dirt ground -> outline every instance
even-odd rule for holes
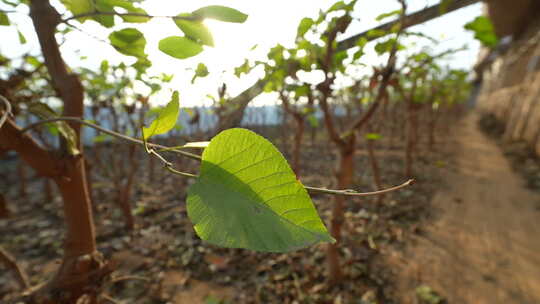
[[[523,179],[514,172],[498,146],[477,128],[478,114],[470,114],[457,127],[450,147],[455,153],[455,159],[447,165],[441,176],[446,185],[436,192],[432,202],[436,216],[435,220],[425,226],[421,233],[411,236],[412,240],[406,250],[389,259],[398,264],[398,287],[397,294],[401,295],[400,304],[418,303],[418,287],[423,285],[436,292],[450,304],[509,304],[513,303],[526,304],[540,303],[540,196],[525,188]],[[432,303],[445,303],[435,298]]]

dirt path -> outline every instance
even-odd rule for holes
[[[402,267],[398,275],[398,292],[405,297],[400,303],[419,303],[415,294],[416,287],[422,284],[426,284],[446,298],[449,304],[540,304],[540,196],[527,190],[522,179],[512,171],[509,164],[496,144],[485,137],[477,127],[477,116],[472,114],[459,124],[451,149],[455,150],[456,156],[455,163],[449,165],[443,174],[446,187],[434,195],[433,205],[437,209],[438,216],[434,223],[428,225],[422,234],[414,237],[413,244],[399,260]]]

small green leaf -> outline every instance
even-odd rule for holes
[[[101,64],[100,65],[100,70],[102,74],[108,73],[107,72],[109,68],[109,64],[108,60],[102,60]]]
[[[333,238],[329,235],[312,202],[305,188],[298,180],[282,154],[266,139],[246,129],[230,129],[222,132],[212,139],[209,145],[203,152],[200,174],[196,182],[188,189],[187,211],[198,237],[215,245],[230,248],[245,248],[257,251],[272,252],[283,252],[300,249],[321,242],[334,242]]]
[[[367,32],[366,36],[371,39],[374,39],[387,35],[387,32],[383,30],[377,29],[372,29]]]
[[[378,140],[382,138],[382,136],[378,133],[367,133],[365,136],[366,139],[369,140]]]
[[[336,11],[346,9],[347,7],[347,5],[343,2],[345,1],[339,1],[337,2],[329,8],[328,12]]]
[[[207,66],[203,63],[199,63],[195,71],[195,74],[192,79],[191,81],[192,85],[196,79],[197,78],[201,77],[201,78],[205,77],[209,75],[209,72]]]
[[[112,45],[116,50],[125,55],[137,57],[142,58],[146,56],[144,52],[146,44],[146,40],[143,34],[138,30],[134,28],[127,28],[117,31],[113,32],[109,35],[109,39]]]
[[[27,42],[27,41],[24,35],[18,30],[17,33],[18,31],[18,36],[20,44],[26,44]]]
[[[242,74],[246,74],[250,72],[251,71],[251,67],[248,60],[246,58],[244,62],[241,66],[235,68],[234,71],[235,76],[239,78]]]
[[[0,12],[0,26],[9,26],[10,24],[9,18],[8,18],[7,14],[6,14],[2,12]]]
[[[399,15],[402,13],[402,10],[400,9],[386,13],[380,14],[380,15],[376,17],[376,21],[380,21],[386,18],[394,16]]]
[[[29,56],[25,57],[25,59],[26,62],[34,67],[37,67],[41,65],[41,63],[36,57],[32,56]]]
[[[481,42],[484,46],[492,48],[498,44],[498,38],[495,33],[493,25],[488,17],[483,16],[479,16],[472,21],[466,24],[464,27],[466,29],[474,32],[475,38]]]
[[[201,45],[188,38],[184,37],[176,36],[171,36],[160,40],[159,45],[159,49],[163,52],[168,55],[176,58],[183,59],[195,56],[201,52],[202,52],[203,48]]]
[[[224,6],[216,5],[208,6],[199,9],[193,12],[193,15],[204,19],[208,18],[217,20],[225,22],[242,23],[246,21],[248,15],[245,14],[235,9]]]
[[[300,23],[297,30],[297,37],[303,37],[307,32],[313,25],[314,24],[314,20],[310,18],[303,18]]]
[[[149,138],[154,135],[162,134],[167,132],[174,128],[177,122],[179,113],[179,95],[177,91],[173,92],[172,99],[167,105],[167,106],[160,111],[157,118],[154,120],[148,128],[143,127],[143,137],[145,140]]]
[[[213,38],[211,33],[204,23],[201,21],[194,21],[178,19],[173,20],[179,28],[183,31],[186,36],[191,39],[204,45],[214,46]],[[178,17],[187,17],[192,16],[191,14],[179,14]]]

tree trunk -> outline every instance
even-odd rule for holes
[[[43,181],[43,190],[44,200],[45,202],[49,202],[53,200],[53,197],[51,184],[49,179],[48,178],[44,178]]]
[[[332,216],[330,228],[330,232],[336,240],[336,243],[327,245],[327,263],[329,279],[329,284],[334,285],[340,282],[343,276],[340,263],[339,250],[341,239],[341,229],[344,221],[345,197],[337,195],[335,196],[332,211]],[[346,148],[340,148],[340,153],[338,161],[337,180],[337,189],[346,189],[351,186],[354,175],[354,139],[347,146]]]
[[[410,100],[407,109],[407,119],[406,138],[405,161],[405,178],[412,178],[414,173],[413,166],[414,159],[414,155],[417,138],[417,111]]]
[[[7,206],[7,203],[3,195],[0,192],[0,219],[4,218],[8,218],[10,216],[10,212]]]
[[[27,179],[26,168],[24,162],[21,160],[19,160],[17,166],[17,171],[19,183],[19,197],[24,198],[28,197],[27,196]]]
[[[35,301],[45,303],[75,303],[84,296],[89,299],[89,303],[95,303],[103,277],[109,273],[103,265],[102,257],[96,250],[95,233],[91,205],[85,171],[83,149],[80,138],[80,123],[69,123],[77,135],[79,155],[69,155],[65,148],[57,163],[62,170],[61,174],[53,176],[63,200],[63,210],[65,218],[67,231],[64,243],[64,253],[61,266],[52,281],[35,295]],[[45,63],[52,80],[52,84],[58,96],[62,99],[64,107],[63,116],[84,117],[83,95],[83,87],[77,75],[69,72],[62,58],[58,44],[55,37],[56,27],[60,21],[60,16],[48,0],[32,0],[30,4],[30,14],[38,37]]]
[[[298,179],[300,177],[300,173],[301,169],[300,164],[300,155],[302,143],[304,132],[304,121],[303,116],[299,115],[295,115],[296,128],[294,144],[293,153],[293,169]]]
[[[379,166],[378,163],[375,153],[374,148],[374,144],[375,144],[374,140],[370,140],[368,139],[366,144],[370,163],[372,171],[373,179],[374,184],[376,189],[374,190],[380,190],[382,189],[382,185]],[[384,197],[384,195],[378,195],[377,198],[377,203],[380,203]]]

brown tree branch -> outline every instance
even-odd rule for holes
[[[50,152],[41,147],[30,135],[23,133],[21,129],[17,126],[13,120],[8,118],[0,130],[0,148],[6,150],[13,150],[17,152],[21,158],[41,176],[52,177],[60,175],[59,169],[55,165],[57,161]]]

